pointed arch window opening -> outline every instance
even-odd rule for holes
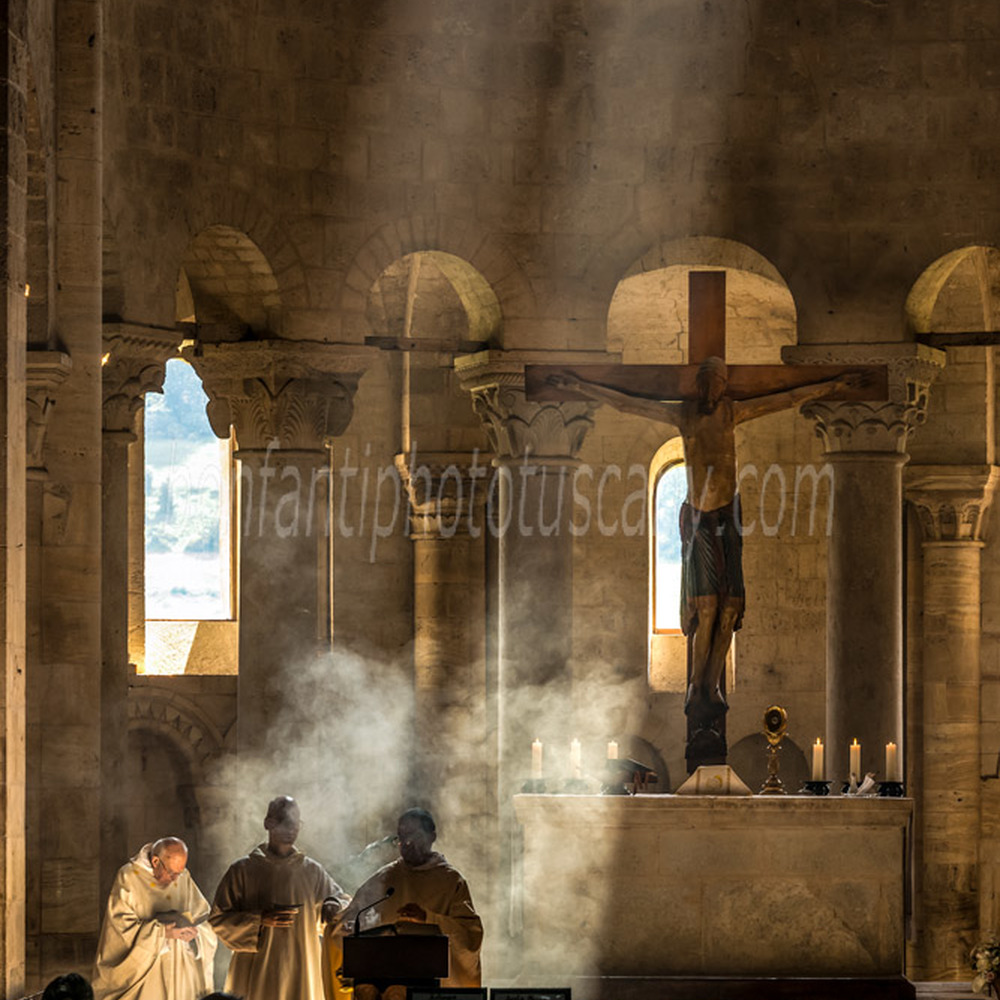
[[[189,621],[230,620],[235,617],[233,575],[233,492],[231,487],[232,441],[218,439],[211,430],[204,410],[207,399],[197,374],[185,360],[172,358],[167,364],[162,396],[150,394],[146,400],[144,426],[144,481],[145,515],[144,542],[145,620]]]

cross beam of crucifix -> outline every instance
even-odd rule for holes
[[[529,399],[537,401],[584,400],[586,396],[569,388],[549,384],[550,376],[570,373],[581,379],[646,399],[663,400],[694,399],[697,395],[696,378],[700,364],[713,355],[725,360],[726,335],[725,324],[725,271],[691,271],[689,275],[689,364],[683,365],[577,365],[570,368],[565,366],[527,365],[525,371],[526,392]],[[833,389],[824,398],[834,400],[883,400],[888,398],[887,371],[884,366],[761,364],[757,365],[728,365],[726,396],[736,400],[749,399],[854,373],[865,374],[864,385]]]

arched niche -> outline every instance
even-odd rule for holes
[[[905,308],[907,324],[913,333],[939,332],[943,333],[985,330],[994,330],[1000,317],[1000,249],[991,246],[975,245],[957,249],[942,256],[927,267],[914,284],[906,300]]]
[[[727,275],[727,361],[734,363],[779,363],[781,347],[796,343],[796,308],[788,287],[773,265],[753,249],[731,240],[711,237],[693,237],[661,243],[644,254],[629,267],[617,285],[608,309],[607,334],[608,351],[621,352],[623,363],[681,364],[688,360],[688,273],[693,270],[725,270]]]
[[[176,290],[176,317],[178,322],[197,324],[197,339],[207,342],[233,341],[280,335],[280,297],[277,282],[270,264],[258,246],[244,233],[227,226],[213,225],[202,230],[189,244],[182,259]]]
[[[909,441],[910,466],[945,464],[989,465],[996,461],[997,419],[994,348],[963,335],[995,330],[1000,319],[1000,249],[991,246],[972,245],[952,250],[931,263],[913,284],[905,303],[906,325],[913,336],[935,332],[934,345],[946,350],[946,365],[929,392],[926,423]]]
[[[145,843],[167,835],[177,835],[187,842],[190,852],[189,865],[196,881],[204,888],[211,883],[212,851],[217,847],[211,827],[219,819],[217,805],[211,793],[221,774],[220,767],[228,749],[220,725],[232,725],[232,719],[212,718],[199,705],[168,687],[143,684],[132,689],[128,701],[127,806],[126,820],[129,850],[133,852]]]
[[[366,317],[375,337],[388,343],[449,351],[470,350],[479,345],[494,345],[498,340],[502,324],[500,303],[494,291],[477,269],[457,256],[440,251],[421,251],[407,254],[390,264],[376,279],[369,292]]]

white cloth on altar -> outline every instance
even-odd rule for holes
[[[157,883],[153,874],[149,853],[151,845],[147,844],[117,873],[109,898],[100,936],[93,983],[95,1000],[197,1000],[213,990],[213,959],[217,944],[215,933],[207,922],[210,906],[186,870],[169,887]],[[182,915],[177,922],[197,925],[197,936],[191,942],[166,938],[165,923],[171,913]]]
[[[391,898],[372,908],[377,923],[390,923],[396,920],[400,909],[408,903],[416,903],[426,911],[426,923],[438,925],[449,938],[450,975],[442,981],[442,986],[459,987],[477,987],[481,985],[480,949],[483,937],[482,922],[475,910],[468,886],[462,875],[438,852],[433,852],[423,865],[411,866],[399,858],[378,870],[360,887],[342,919],[344,925],[352,921],[360,910],[384,896],[389,888],[394,889]]]
[[[321,912],[324,899],[333,898],[344,908],[351,899],[318,863],[296,849],[286,857],[280,857],[261,844],[247,856],[234,862],[223,877],[216,892],[210,920],[220,939],[233,951],[224,988],[248,1000],[324,1000],[321,966]],[[301,905],[292,927],[274,928],[262,926],[262,912],[286,905]]]

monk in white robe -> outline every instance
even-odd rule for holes
[[[481,985],[480,949],[483,937],[482,922],[475,910],[468,886],[463,876],[432,848],[436,835],[434,819],[426,810],[410,809],[400,817],[397,828],[400,858],[379,869],[358,890],[353,901],[341,917],[345,933],[350,933],[354,921],[361,910],[385,896],[389,889],[393,890],[391,897],[362,915],[363,930],[373,925],[405,921],[424,922],[437,925],[449,939],[449,975],[440,985],[451,987],[477,987]]]
[[[300,828],[299,808],[293,799],[285,795],[271,801],[264,824],[269,839],[229,867],[216,892],[210,920],[220,938],[233,952],[224,988],[248,1000],[323,1000],[321,937],[322,923],[334,920],[351,900],[319,864],[294,847]]]
[[[188,850],[178,838],[166,838],[144,846],[117,874],[109,898],[101,932],[93,982],[95,1000],[197,1000],[213,990],[213,960],[217,942],[215,933],[207,922],[210,907],[186,869]]]

